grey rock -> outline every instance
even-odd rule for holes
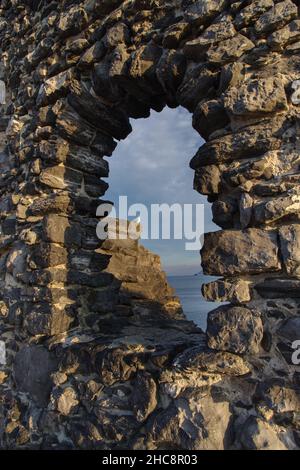
[[[237,354],[244,354],[248,353],[253,354],[258,353],[263,336],[263,325],[260,315],[256,312],[244,307],[223,306],[209,313],[207,329],[208,344],[210,348],[218,350],[231,352]]]
[[[258,274],[263,272],[278,271],[281,267],[278,255],[277,234],[273,232],[264,230],[251,228],[243,231],[233,230],[213,232],[205,235],[204,245],[201,252],[202,258],[202,265],[205,273],[215,275],[225,275],[229,276],[239,274]]]
[[[298,13],[296,4],[290,0],[286,0],[275,4],[274,7],[265,13],[259,18],[255,24],[255,32],[260,35],[268,33],[274,31],[275,29],[279,29],[287,23],[296,18]]]
[[[279,231],[280,240],[282,257],[283,257],[283,263],[288,274],[296,277],[300,276],[300,259],[299,255],[300,231],[300,225],[287,225],[280,228]]]
[[[242,28],[249,25],[254,23],[261,16],[267,11],[272,8],[274,4],[273,0],[255,0],[250,4],[246,6],[239,12],[234,21],[237,28]]]
[[[156,383],[153,379],[149,374],[138,373],[136,377],[133,382],[133,392],[131,396],[131,402],[134,414],[138,422],[144,422],[149,416],[156,408],[157,404],[157,388]]]
[[[223,0],[184,0],[182,6],[184,9],[184,16],[186,20],[191,21],[195,21],[199,24],[204,23],[209,19],[215,16],[222,11],[224,7],[226,2]]]
[[[38,406],[43,407],[47,406],[50,396],[51,389],[53,385],[50,375],[57,369],[57,361],[54,355],[50,353],[42,346],[33,346],[24,346],[16,355],[14,366],[14,376],[18,390],[29,394],[34,400]]]
[[[212,373],[224,374],[232,376],[239,376],[247,374],[250,370],[248,364],[240,357],[231,353],[225,352],[218,352],[207,350],[201,346],[197,346],[186,350],[183,353],[176,357],[173,364],[177,369],[190,371],[193,370],[198,371],[199,373],[203,372]]]
[[[277,77],[269,77],[260,79],[248,80],[237,89],[233,89],[225,95],[224,101],[225,107],[229,112],[239,116],[252,115],[250,114],[258,115],[266,113],[278,112],[286,110],[288,106],[287,99],[284,87]]]
[[[202,289],[202,293],[204,297],[207,301],[221,302],[242,303],[249,302],[251,299],[251,287],[250,283],[244,280],[240,279],[235,279],[233,278],[224,280],[220,279],[216,281],[211,282],[207,284],[203,284]]]
[[[299,340],[300,324],[300,318],[298,317],[294,317],[296,318],[291,318],[287,320],[282,324],[278,330],[278,334],[283,337],[287,339],[288,341],[292,343],[295,341]]]
[[[206,58],[209,63],[216,65],[222,65],[232,61],[236,60],[240,57],[245,53],[248,52],[255,47],[254,43],[249,39],[243,35],[238,34],[232,38],[224,40],[219,44],[210,48],[206,54]]]
[[[271,425],[261,419],[252,416],[248,418],[243,427],[239,439],[242,444],[244,449],[249,450],[288,450],[284,444],[280,439],[278,435],[274,430]]]

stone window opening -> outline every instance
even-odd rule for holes
[[[0,409],[0,422],[6,423],[0,439],[0,448],[83,449],[267,449],[299,449],[299,365],[293,362],[294,344],[299,340],[300,240],[299,207],[299,10],[292,0],[232,2],[224,0],[132,0],[83,0],[40,3],[35,1],[4,0],[1,9],[0,47],[5,59],[5,82],[12,96],[11,121],[6,133],[10,155],[1,154],[0,237],[0,346],[5,345],[6,364],[0,364],[0,393],[10,397]],[[96,235],[96,208],[106,199],[108,168],[106,157],[112,155],[118,141],[126,139],[131,131],[130,119],[148,117],[151,109],[159,111],[166,107],[184,106],[193,116],[193,125],[206,141],[196,152],[190,164],[195,174],[194,186],[212,202],[213,219],[222,230],[206,234],[201,254],[204,273],[219,278],[203,287],[206,299],[231,302],[209,312],[206,333],[186,320],[171,294],[154,254],[140,250],[136,258],[136,245],[128,247],[100,243]],[[156,265],[155,278],[146,283],[147,266]]]

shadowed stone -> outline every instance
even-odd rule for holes
[[[50,353],[42,346],[32,346],[24,346],[17,354],[14,366],[14,375],[18,389],[23,392],[30,394],[39,406],[43,407],[47,405],[52,385],[50,374],[56,370],[57,362],[54,355]]]

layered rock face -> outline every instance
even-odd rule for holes
[[[300,20],[298,1],[131,0],[39,1],[2,0],[0,11],[1,78],[7,87],[6,104],[1,106],[0,201],[1,230],[0,377],[0,444],[2,448],[87,449],[295,449],[300,447],[300,367],[292,363],[293,342],[300,339],[299,306],[300,267],[299,182]],[[207,334],[185,320],[159,267],[158,259],[136,244],[123,246],[116,241],[101,243],[96,235],[96,209],[107,189],[108,163],[104,158],[113,154],[117,140],[125,139],[131,131],[130,118],[148,117],[151,109],[159,111],[165,106],[185,106],[193,115],[193,126],[206,141],[190,163],[195,172],[194,188],[213,202],[213,219],[223,230],[206,236],[202,255],[203,271],[221,278],[203,287],[205,298],[230,303],[209,313]]]

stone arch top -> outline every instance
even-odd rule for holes
[[[0,7],[1,59],[8,100],[1,118],[1,131],[7,130],[1,153],[1,314],[4,318],[0,333],[4,345],[11,336],[13,345],[6,373],[17,404],[24,391],[49,420],[53,414],[57,426],[67,418],[66,441],[75,447],[133,445],[137,448],[170,445],[174,448],[260,448],[262,440],[271,448],[296,448],[298,444],[293,412],[298,412],[299,367],[292,363],[291,341],[298,323],[299,259],[299,70],[300,24],[298,2],[265,0],[232,2],[224,0],[32,1],[5,0]],[[102,247],[95,234],[95,210],[107,188],[108,165],[104,157],[112,155],[118,140],[125,139],[131,131],[130,118],[148,117],[151,109],[159,111],[165,106],[185,106],[193,115],[193,126],[206,141],[190,163],[195,172],[194,188],[212,201],[214,220],[222,230],[206,236],[202,257],[204,272],[221,277],[203,288],[206,299],[227,301],[231,304],[210,314],[206,336],[187,323],[170,306],[170,292],[154,258],[147,254],[155,272],[156,301],[163,328],[154,331],[152,344],[145,343],[145,329],[153,323],[124,302],[124,290],[132,271],[127,257],[125,275],[121,280],[108,269],[112,246]],[[126,384],[125,401],[131,412],[113,421],[98,393],[102,385],[108,397],[114,396],[111,387],[117,383]],[[27,414],[19,423],[27,446],[34,445],[33,433],[49,448],[57,446],[57,432],[52,429],[47,438],[41,437],[42,424],[37,425],[38,433],[29,431]],[[202,416],[216,416],[208,435],[199,424],[193,406],[206,385],[210,396],[200,404]],[[85,394],[90,397],[86,379],[83,386],[72,374],[78,369],[83,377],[96,373],[96,405],[90,410],[85,403]],[[190,422],[196,433],[174,434],[186,418],[180,400],[185,399],[191,412]],[[123,340],[137,333],[144,334],[142,346]],[[88,433],[81,433],[76,411],[88,421]],[[140,403],[134,389],[147,391],[147,403]],[[168,319],[172,331],[165,346],[162,337]],[[9,434],[2,436],[3,446],[14,446]],[[43,359],[46,368],[31,367]],[[281,416],[284,412],[291,413],[285,422]],[[223,419],[219,434],[213,432]],[[214,401],[214,393],[220,394],[221,400]],[[276,402],[278,389],[283,399]],[[9,405],[4,418],[9,421]]]

